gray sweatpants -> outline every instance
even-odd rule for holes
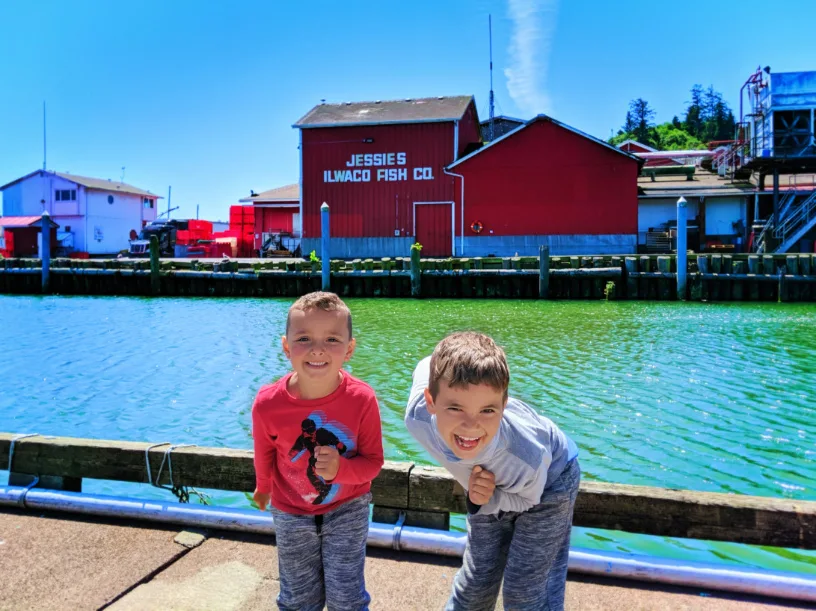
[[[503,512],[491,515],[469,515],[467,522],[468,538],[462,567],[455,577],[451,595],[445,611],[492,611],[495,607],[501,583],[504,577],[503,600],[505,610],[522,611],[553,611],[563,609],[571,527],[574,507],[580,481],[580,468],[576,458],[544,491],[540,504],[524,512]]]
[[[321,611],[326,604],[330,611],[367,611],[370,597],[365,588],[364,568],[369,521],[369,506],[372,494],[366,494],[320,516],[308,516],[285,513],[273,507],[279,563],[280,589],[277,604],[281,611]]]

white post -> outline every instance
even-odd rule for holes
[[[677,202],[677,295],[679,300],[686,301],[687,273],[687,202],[684,197],[680,197]]]
[[[321,251],[322,291],[330,291],[331,286],[330,282],[331,278],[330,245],[330,210],[328,205],[325,201],[321,207]]]

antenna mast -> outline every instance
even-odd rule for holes
[[[43,171],[46,171],[46,112],[46,104],[43,100]]]
[[[494,102],[493,79],[492,43],[492,15],[489,15],[489,39],[490,61],[490,81],[489,104],[489,140],[493,142],[494,136]]]

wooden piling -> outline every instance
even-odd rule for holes
[[[700,273],[699,266],[699,254],[697,257],[692,259],[690,257],[688,264],[690,269],[695,271],[688,276],[687,282],[689,289],[689,299],[693,301],[700,301],[702,298],[702,279],[699,274]]]
[[[154,295],[158,295],[160,291],[160,281],[159,250],[158,238],[154,235],[150,235],[150,277],[151,293]]]
[[[721,299],[720,282],[718,279],[717,281],[709,283],[709,298],[713,301],[717,301]],[[711,273],[718,274],[722,273],[722,255],[715,254],[711,256]]]
[[[672,287],[669,278],[662,278],[658,280],[658,299],[663,300],[669,300],[671,297],[671,291]],[[662,273],[667,274],[671,272],[671,257],[667,256],[657,256],[657,263],[658,271]]]
[[[796,276],[799,273],[798,268],[798,263],[799,259],[798,255],[788,255],[785,259],[785,274]],[[787,292],[784,298],[787,301],[798,301],[800,292],[799,284],[790,283],[786,283],[786,287]]]
[[[593,281],[593,299],[603,299],[605,296],[605,288],[606,280],[599,278]],[[591,265],[594,268],[599,268],[604,267],[604,261],[603,257],[593,257]]]
[[[639,278],[638,283],[638,291],[640,299],[650,299],[650,280],[643,278]],[[651,258],[648,256],[641,256],[639,259],[639,272],[651,272]]]
[[[801,255],[799,258],[799,273],[804,276],[807,276],[811,274],[812,267],[811,265],[812,259],[811,255]],[[800,285],[798,301],[811,301],[813,297],[813,287],[807,283]]]
[[[760,259],[758,255],[749,255],[747,261],[748,274],[756,275],[761,273],[760,266]],[[748,289],[748,293],[750,301],[760,301],[760,288],[758,282],[750,282]]]
[[[581,297],[580,286],[581,288],[580,280],[576,278],[569,280],[569,299],[580,299]],[[580,257],[574,256],[569,257],[570,263],[570,267],[573,269],[579,269],[581,265]]]
[[[374,282],[373,278],[374,264],[373,259],[368,258],[363,261],[363,269],[366,273],[364,280],[364,294],[366,297],[370,297],[374,295]]]
[[[746,287],[744,282],[732,282],[731,295],[732,300],[737,301],[743,301],[745,297],[745,289]],[[733,274],[746,274],[747,261],[743,260],[738,260],[733,262]]]
[[[485,296],[484,281],[481,276],[477,276],[474,281],[474,288],[475,294],[477,298],[481,298]],[[473,268],[477,270],[483,270],[483,259],[480,257],[475,257],[473,260]]]
[[[777,272],[773,255],[764,255],[762,258],[762,264],[763,274],[771,276],[776,276]],[[775,296],[774,286],[770,283],[763,283],[763,286],[761,290],[763,300],[771,300],[778,296],[778,292]]]
[[[625,257],[624,261],[626,276],[626,297],[630,300],[638,299],[639,296],[638,291],[638,279],[631,276],[631,274],[638,271],[638,261],[636,257]]]
[[[592,297],[593,281],[589,279],[580,279],[580,298],[585,299],[589,299]],[[589,257],[580,257],[580,268],[588,268],[592,266],[592,259]]]
[[[720,287],[720,300],[727,301],[731,300],[731,288],[733,283],[727,279],[723,279],[719,281]],[[721,273],[726,276],[730,275],[733,270],[733,255],[722,255],[722,262]]]
[[[49,211],[43,211],[41,217],[41,286],[42,293],[46,294],[50,293],[50,276],[51,254],[51,221]]]
[[[410,269],[411,275],[411,296],[415,298],[419,298],[422,296],[421,289],[421,271],[420,250],[412,247],[411,250],[411,265]]]
[[[539,248],[539,299],[549,299],[549,268],[550,266],[549,245],[541,245]]]

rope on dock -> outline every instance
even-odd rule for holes
[[[406,519],[406,511],[400,511],[399,516],[394,528],[393,542],[392,545],[393,549],[400,552],[400,542],[402,533],[402,529],[405,523]]]
[[[148,446],[145,450],[145,461],[148,478],[149,483],[153,486],[167,490],[173,493],[178,499],[180,503],[189,503],[191,494],[198,496],[200,504],[210,505],[210,497],[205,493],[199,491],[194,488],[175,484],[173,477],[171,452],[175,449],[186,447],[196,447],[196,444],[179,444],[171,445],[170,442],[161,442]],[[149,450],[163,445],[169,446],[165,451],[154,482],[152,475],[149,459]],[[164,486],[159,483],[165,463],[167,463],[169,476],[170,486]]]
[[[40,434],[34,433],[30,434],[19,434],[12,437],[9,449],[8,471],[9,475],[9,479],[11,479],[14,450],[15,443],[20,440],[27,438],[38,436]],[[22,493],[16,503],[22,508],[25,508],[25,501],[28,491],[39,483],[39,475],[32,475],[33,479],[25,486]]]

